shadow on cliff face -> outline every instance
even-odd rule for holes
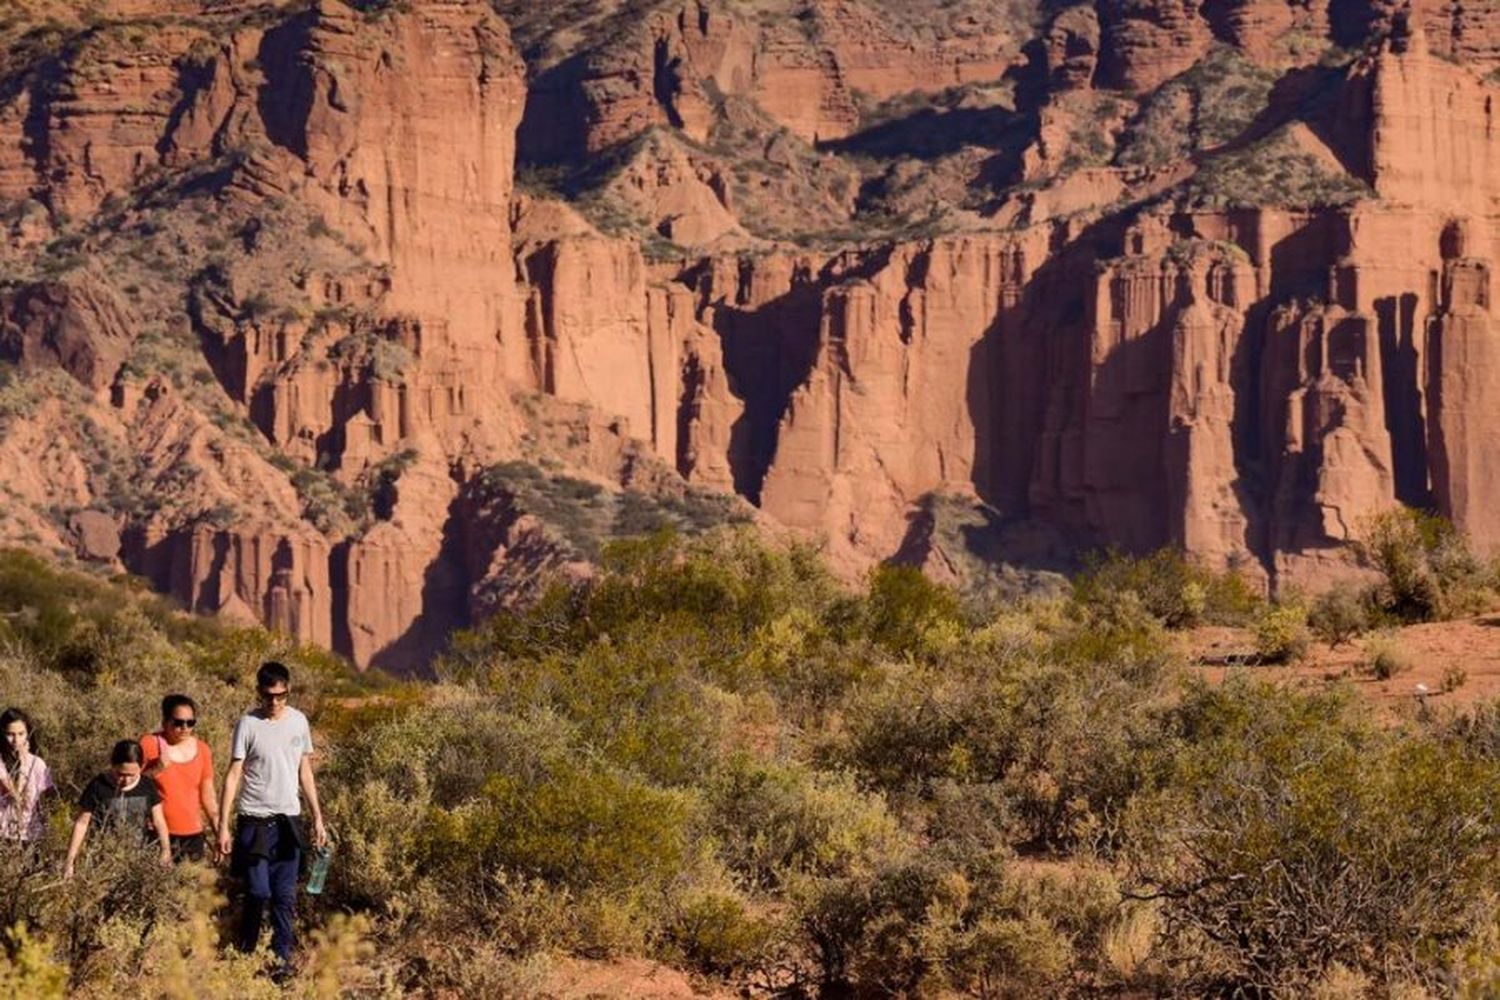
[[[1427,430],[1421,388],[1425,381],[1418,346],[1421,330],[1416,317],[1418,295],[1409,293],[1379,298],[1374,303],[1382,364],[1382,381],[1387,427],[1390,433],[1396,500],[1406,505],[1423,509],[1431,509],[1433,498],[1428,482]]]
[[[731,428],[729,459],[735,492],[759,506],[762,486],[776,451],[779,427],[796,389],[806,381],[818,356],[822,298],[826,276],[801,265],[793,275],[789,291],[753,308],[729,301],[715,307],[713,322],[722,344],[723,358],[731,392],[744,403],[744,411]],[[749,282],[748,262],[742,262],[741,284]]]
[[[1193,158],[1200,163],[1209,158],[1241,151],[1291,123],[1301,122],[1318,138],[1348,174],[1365,180],[1369,179],[1367,123],[1370,117],[1370,89],[1366,81],[1351,73],[1348,65],[1310,65],[1289,70],[1275,81],[1265,106],[1240,133],[1227,142],[1205,150]]]
[[[469,626],[469,582],[463,550],[463,536],[460,512],[462,491],[448,506],[444,523],[440,551],[425,570],[421,600],[422,611],[399,637],[370,658],[370,666],[402,676],[434,677],[432,664],[453,633]],[[341,632],[348,639],[350,626],[347,619],[340,624],[335,616],[335,637]],[[349,650],[337,650],[347,655]]]
[[[5,107],[24,91],[28,92],[29,102],[21,127],[23,153],[32,164],[39,165],[47,163],[50,157],[52,98],[64,79],[63,66],[60,59],[52,58],[43,62],[33,71],[17,75],[0,82],[0,107]]]
[[[1372,33],[1384,25],[1398,5],[1394,3],[1376,2],[1369,0],[1330,0],[1328,7],[1328,17],[1331,35],[1337,44],[1347,48],[1357,46],[1368,40]]]
[[[884,159],[909,157],[925,161],[936,160],[959,152],[968,147],[996,150],[1023,148],[1032,135],[1027,114],[999,106],[986,108],[923,108],[907,116],[873,126],[843,139],[820,144],[821,149],[842,154],[856,154]]]
[[[528,80],[522,117],[517,132],[517,162],[528,164],[551,164],[580,159],[584,154],[589,120],[588,107],[582,88],[590,73],[589,53],[581,53],[565,60]]]
[[[1021,50],[1025,58],[1008,69],[996,83],[1012,87],[1013,105],[966,106],[972,87],[955,88],[938,96],[932,104],[897,118],[872,124],[845,138],[817,144],[822,151],[887,160],[937,161],[972,148],[991,152],[975,179],[979,186],[998,190],[1019,179],[1022,154],[1037,135],[1039,124],[1038,109],[1048,98],[1045,49],[1034,39]],[[885,179],[877,177],[867,181],[860,197],[863,205],[878,199]]]
[[[257,53],[264,79],[257,93],[257,107],[268,138],[274,143],[305,159],[307,152],[307,120],[314,100],[314,79],[307,51],[315,14],[309,10],[267,31],[263,37]]]
[[[974,485],[981,499],[1006,519],[1037,514],[1058,527],[1076,531],[1086,527],[1070,507],[1060,480],[1069,423],[1083,412],[1083,387],[1090,362],[1087,294],[1095,260],[1118,253],[1128,219],[1118,214],[1095,223],[1070,240],[1059,233],[1043,262],[1021,281],[1027,262],[1018,258],[1014,300],[1001,303],[995,319],[973,347],[965,393],[975,430]]]

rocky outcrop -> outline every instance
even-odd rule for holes
[[[40,76],[29,91],[26,124],[29,141],[20,144],[32,170],[0,170],[0,197],[18,198],[37,193],[55,210],[70,216],[84,216],[99,207],[108,196],[120,194],[162,159],[159,146],[184,95],[185,80],[179,63],[204,36],[200,31],[175,27],[150,29],[138,24],[106,25],[83,35],[77,45],[60,55],[54,69]]]
[[[1188,68],[1206,53],[1212,40],[1212,34],[1197,5],[1186,0],[1102,0],[1097,6],[1102,36],[1098,73],[1101,84],[1133,91],[1152,88]]]
[[[127,355],[139,322],[106,284],[95,280],[43,282],[0,292],[0,357],[28,368],[56,366],[62,368],[83,385],[96,392],[109,388]]]
[[[407,669],[427,662],[453,627],[466,623],[465,585],[457,558],[445,535],[456,488],[442,463],[429,457],[400,477],[390,515],[347,546],[336,559],[336,584],[342,598],[338,642],[357,663]]]
[[[608,41],[550,66],[533,81],[520,140],[528,158],[544,162],[589,155],[615,146],[653,127],[678,128],[697,141],[707,140],[726,97],[750,98],[776,123],[810,143],[837,140],[856,130],[860,120],[859,100],[880,101],[905,93],[933,93],[974,81],[998,80],[1015,59],[1023,39],[999,17],[993,25],[968,21],[948,26],[919,16],[892,19],[901,8],[880,8],[854,0],[818,0],[780,5],[785,9],[757,17],[744,7],[712,0],[676,0],[657,6],[643,17],[623,20]],[[505,2],[502,11],[524,4]]]
[[[1500,350],[1492,320],[1491,260],[1472,256],[1471,235],[1456,223],[1445,233],[1444,260],[1436,310],[1427,332],[1429,355],[1430,430],[1433,492],[1439,507],[1469,531],[1475,542],[1490,551],[1500,544],[1500,520],[1493,515],[1500,500],[1500,445],[1489,431],[1500,412]]]
[[[1051,21],[1044,39],[1045,62],[1051,86],[1058,89],[1069,89],[1087,87],[1092,83],[1096,69],[1101,41],[1101,33],[1098,15],[1092,6],[1079,5],[1065,8]]]
[[[518,332],[506,325],[510,308],[508,242],[514,154],[513,136],[522,108],[522,69],[503,25],[482,2],[419,4],[411,15],[389,17],[375,33],[337,0],[316,5],[294,68],[309,106],[304,116],[268,129],[302,156],[316,185],[308,196],[325,205],[330,223],[366,242],[375,259],[390,266],[391,284],[384,308],[448,330],[468,369],[483,379],[500,361],[493,346]]]
[[[222,529],[203,526],[165,532],[145,528],[126,541],[127,561],[158,589],[177,597],[192,611],[223,616],[242,624],[261,624],[305,642],[332,647],[332,594],[329,578],[329,543],[309,527],[288,533],[244,524]]]

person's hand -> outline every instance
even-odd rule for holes
[[[232,849],[232,840],[230,832],[227,828],[221,828],[218,835],[217,850],[221,858],[229,856]]]
[[[63,880],[71,880],[74,874],[74,862],[70,859],[65,862],[63,870]]]
[[[319,850],[323,849],[328,843],[328,838],[325,826],[321,817],[314,818],[313,831],[313,846]]]
[[[173,864],[171,852],[169,847],[163,847],[161,851],[160,860],[163,867],[170,868]]]

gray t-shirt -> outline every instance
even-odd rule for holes
[[[236,724],[232,737],[231,760],[244,760],[242,785],[239,797],[239,813],[248,816],[300,815],[298,776],[302,758],[313,750],[310,727],[304,713],[287,706],[280,718],[273,721],[251,713],[244,714]]]

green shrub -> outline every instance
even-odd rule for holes
[[[1084,866],[1064,874],[1037,872],[1009,862],[992,853],[972,864],[956,864],[937,853],[894,860],[877,870],[799,884],[793,894],[798,921],[817,970],[813,977],[829,988],[851,983],[858,995],[917,996],[953,991],[981,997],[1052,996],[1063,990],[1068,977],[1089,964],[1079,951],[1096,950],[1119,918],[1119,886],[1112,876]]]
[[[1237,573],[1214,574],[1195,564],[1178,549],[1161,549],[1147,556],[1136,558],[1115,552],[1091,557],[1083,572],[1073,579],[1072,596],[1075,603],[1087,609],[1105,603],[1128,591],[1138,596],[1145,610],[1168,628],[1185,628],[1205,622],[1220,624],[1243,624],[1255,611],[1262,600]]]
[[[924,652],[936,632],[945,626],[957,627],[962,624],[960,603],[956,593],[931,581],[915,567],[887,564],[877,568],[871,575],[866,606],[865,631],[872,640],[895,655],[914,655]]]
[[[1477,931],[1495,917],[1488,888],[1500,872],[1500,832],[1489,822],[1475,822],[1500,790],[1500,767],[1444,741],[1378,728],[1352,709],[1343,692],[1306,696],[1262,684],[1231,682],[1215,690],[1200,684],[1179,709],[1179,724],[1187,745],[1160,791],[1137,801],[1131,819],[1137,892],[1162,901],[1170,949],[1187,969],[1189,992],[1265,990],[1298,994],[1336,962],[1387,983],[1392,976],[1431,983],[1436,971],[1429,957]]]
[[[8,997],[28,997],[37,1000],[64,1000],[67,996],[68,970],[53,958],[47,941],[34,939],[28,932],[24,924],[16,924],[9,929],[6,935],[4,953],[0,955],[0,993]]]
[[[1370,629],[1372,622],[1370,595],[1346,583],[1339,583],[1318,596],[1313,602],[1308,613],[1308,624],[1316,638],[1335,648],[1360,636]]]
[[[1363,555],[1384,577],[1377,599],[1384,612],[1406,621],[1432,621],[1473,613],[1494,602],[1493,573],[1476,560],[1465,537],[1443,518],[1409,508],[1399,508],[1374,517],[1364,531],[1360,546]]]
[[[702,888],[691,892],[677,903],[677,910],[668,927],[668,936],[682,951],[685,958],[699,969],[714,975],[733,976],[760,966],[765,962],[777,932],[775,921],[755,913],[743,895],[730,889]]]
[[[1157,738],[1156,705],[1172,675],[1162,670],[1142,670],[1133,648],[1116,651],[1115,659],[1079,659],[1074,623],[1064,620],[1052,647],[1005,664],[977,656],[970,672],[953,663],[937,668],[911,666],[886,670],[884,685],[865,685],[844,707],[845,742],[840,746],[849,763],[891,794],[928,799],[943,783],[970,783],[999,798],[990,818],[1003,813],[1007,840],[1059,847],[1110,843],[1119,811],[1151,773]]]
[[[1393,636],[1379,636],[1368,641],[1365,646],[1366,661],[1361,669],[1378,680],[1389,680],[1398,674],[1410,671],[1414,666],[1409,655]]]
[[[656,788],[615,770],[569,758],[547,764],[546,772],[532,776],[497,774],[490,778],[480,798],[455,809],[429,813],[425,848],[428,864],[456,872],[503,868],[580,889],[622,889],[638,886],[662,886],[683,873],[691,861],[691,823],[697,806],[691,795]]]
[[[1192,153],[1227,144],[1244,134],[1268,103],[1275,80],[1274,73],[1251,62],[1230,46],[1218,46],[1189,70],[1158,88],[1144,101],[1140,112],[1129,122],[1122,140],[1119,160],[1122,164],[1159,167],[1188,158]]]
[[[1308,610],[1300,604],[1279,604],[1267,606],[1255,623],[1255,647],[1258,660],[1263,663],[1277,664],[1299,661],[1307,655],[1311,646],[1311,634],[1308,624]]]
[[[755,888],[779,888],[795,877],[845,872],[872,858],[882,858],[904,850],[910,841],[880,797],[859,791],[851,775],[816,771],[803,767],[744,761],[729,769],[710,793],[721,857],[736,875]]]

